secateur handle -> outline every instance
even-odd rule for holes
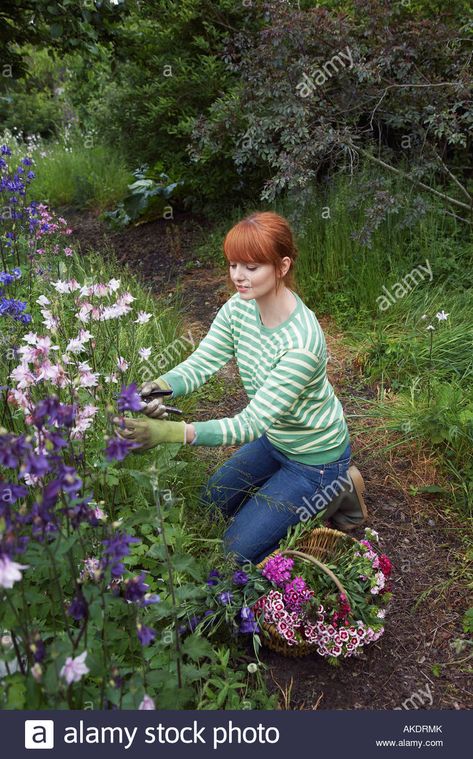
[[[140,395],[142,401],[146,403],[158,397],[172,395],[173,390],[157,389],[148,394],[144,396]],[[182,415],[183,411],[175,407],[165,405],[164,410],[169,413],[173,413],[175,414]]]

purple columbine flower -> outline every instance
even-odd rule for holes
[[[121,560],[124,556],[129,555],[130,551],[129,544],[134,543],[141,542],[140,539],[124,534],[118,533],[109,539],[102,541],[105,547],[104,554],[101,564],[103,569],[110,565],[112,577],[116,578],[121,576],[124,571],[124,566]]]
[[[226,605],[230,604],[233,599],[233,594],[229,591],[224,591],[217,595],[217,599],[224,605]]]
[[[161,600],[159,595],[151,593],[152,594],[146,594],[143,599],[142,598],[138,605],[141,607],[145,607],[152,604],[159,603]]]
[[[130,441],[124,440],[118,437],[109,439],[105,452],[106,458],[110,461],[114,460],[121,461],[127,456],[131,449],[135,448],[137,444]]]
[[[241,619],[239,627],[239,632],[246,634],[255,633],[259,631],[259,627],[255,619],[254,613],[248,606],[243,606],[240,611],[240,617]]]
[[[206,581],[206,585],[213,586],[218,584],[218,579],[221,578],[221,574],[216,570],[214,569],[210,571]]]
[[[143,572],[140,575],[127,580],[125,584],[125,589],[124,596],[126,600],[133,602],[142,600],[149,589],[149,585],[144,582],[145,576]]]
[[[234,584],[240,586],[244,586],[249,580],[249,578],[247,574],[242,570],[238,570],[234,572],[232,579]]]
[[[137,634],[140,642],[142,646],[146,646],[150,644],[154,640],[156,636],[156,632],[154,629],[140,623],[137,623]]]
[[[120,412],[131,411],[141,411],[141,399],[137,391],[137,386],[134,382],[129,385],[130,386],[122,385],[121,392],[118,398],[117,405]]]
[[[72,601],[67,610],[67,614],[73,617],[73,618],[78,621],[86,618],[87,612],[87,604],[83,595],[79,593]]]

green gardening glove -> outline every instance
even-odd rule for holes
[[[185,444],[186,430],[186,423],[183,421],[178,422],[174,421],[166,421],[158,419],[136,419],[126,418],[121,421],[120,419],[113,419],[116,426],[116,434],[122,439],[139,445],[139,451],[143,451],[152,448],[161,443],[178,443]]]
[[[148,402],[142,401],[141,408],[142,413],[151,418],[158,419],[165,419],[168,415],[164,408],[163,398],[158,397]],[[138,391],[141,396],[145,397],[154,391],[159,389],[172,390],[171,386],[166,381],[161,378],[157,378],[157,380],[145,382]]]

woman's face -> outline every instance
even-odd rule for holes
[[[263,297],[274,292],[276,287],[276,276],[273,264],[246,262],[237,262],[231,261],[229,265],[230,269],[230,276],[238,291],[242,299],[247,300]],[[282,271],[284,275],[289,267],[290,261],[288,256],[282,260]]]

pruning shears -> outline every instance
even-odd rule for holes
[[[144,396],[140,394],[140,398],[143,402],[148,403],[153,400],[161,396],[166,396],[172,394],[172,390],[158,389]],[[164,405],[164,410],[168,413],[182,415],[183,411],[175,407],[169,406]],[[117,400],[120,397],[117,395],[113,397]]]
[[[172,390],[158,389],[144,396],[140,395],[141,400],[146,403],[158,397],[163,396],[171,395],[173,391]],[[183,411],[175,407],[163,405],[166,412],[175,414],[182,415]]]

